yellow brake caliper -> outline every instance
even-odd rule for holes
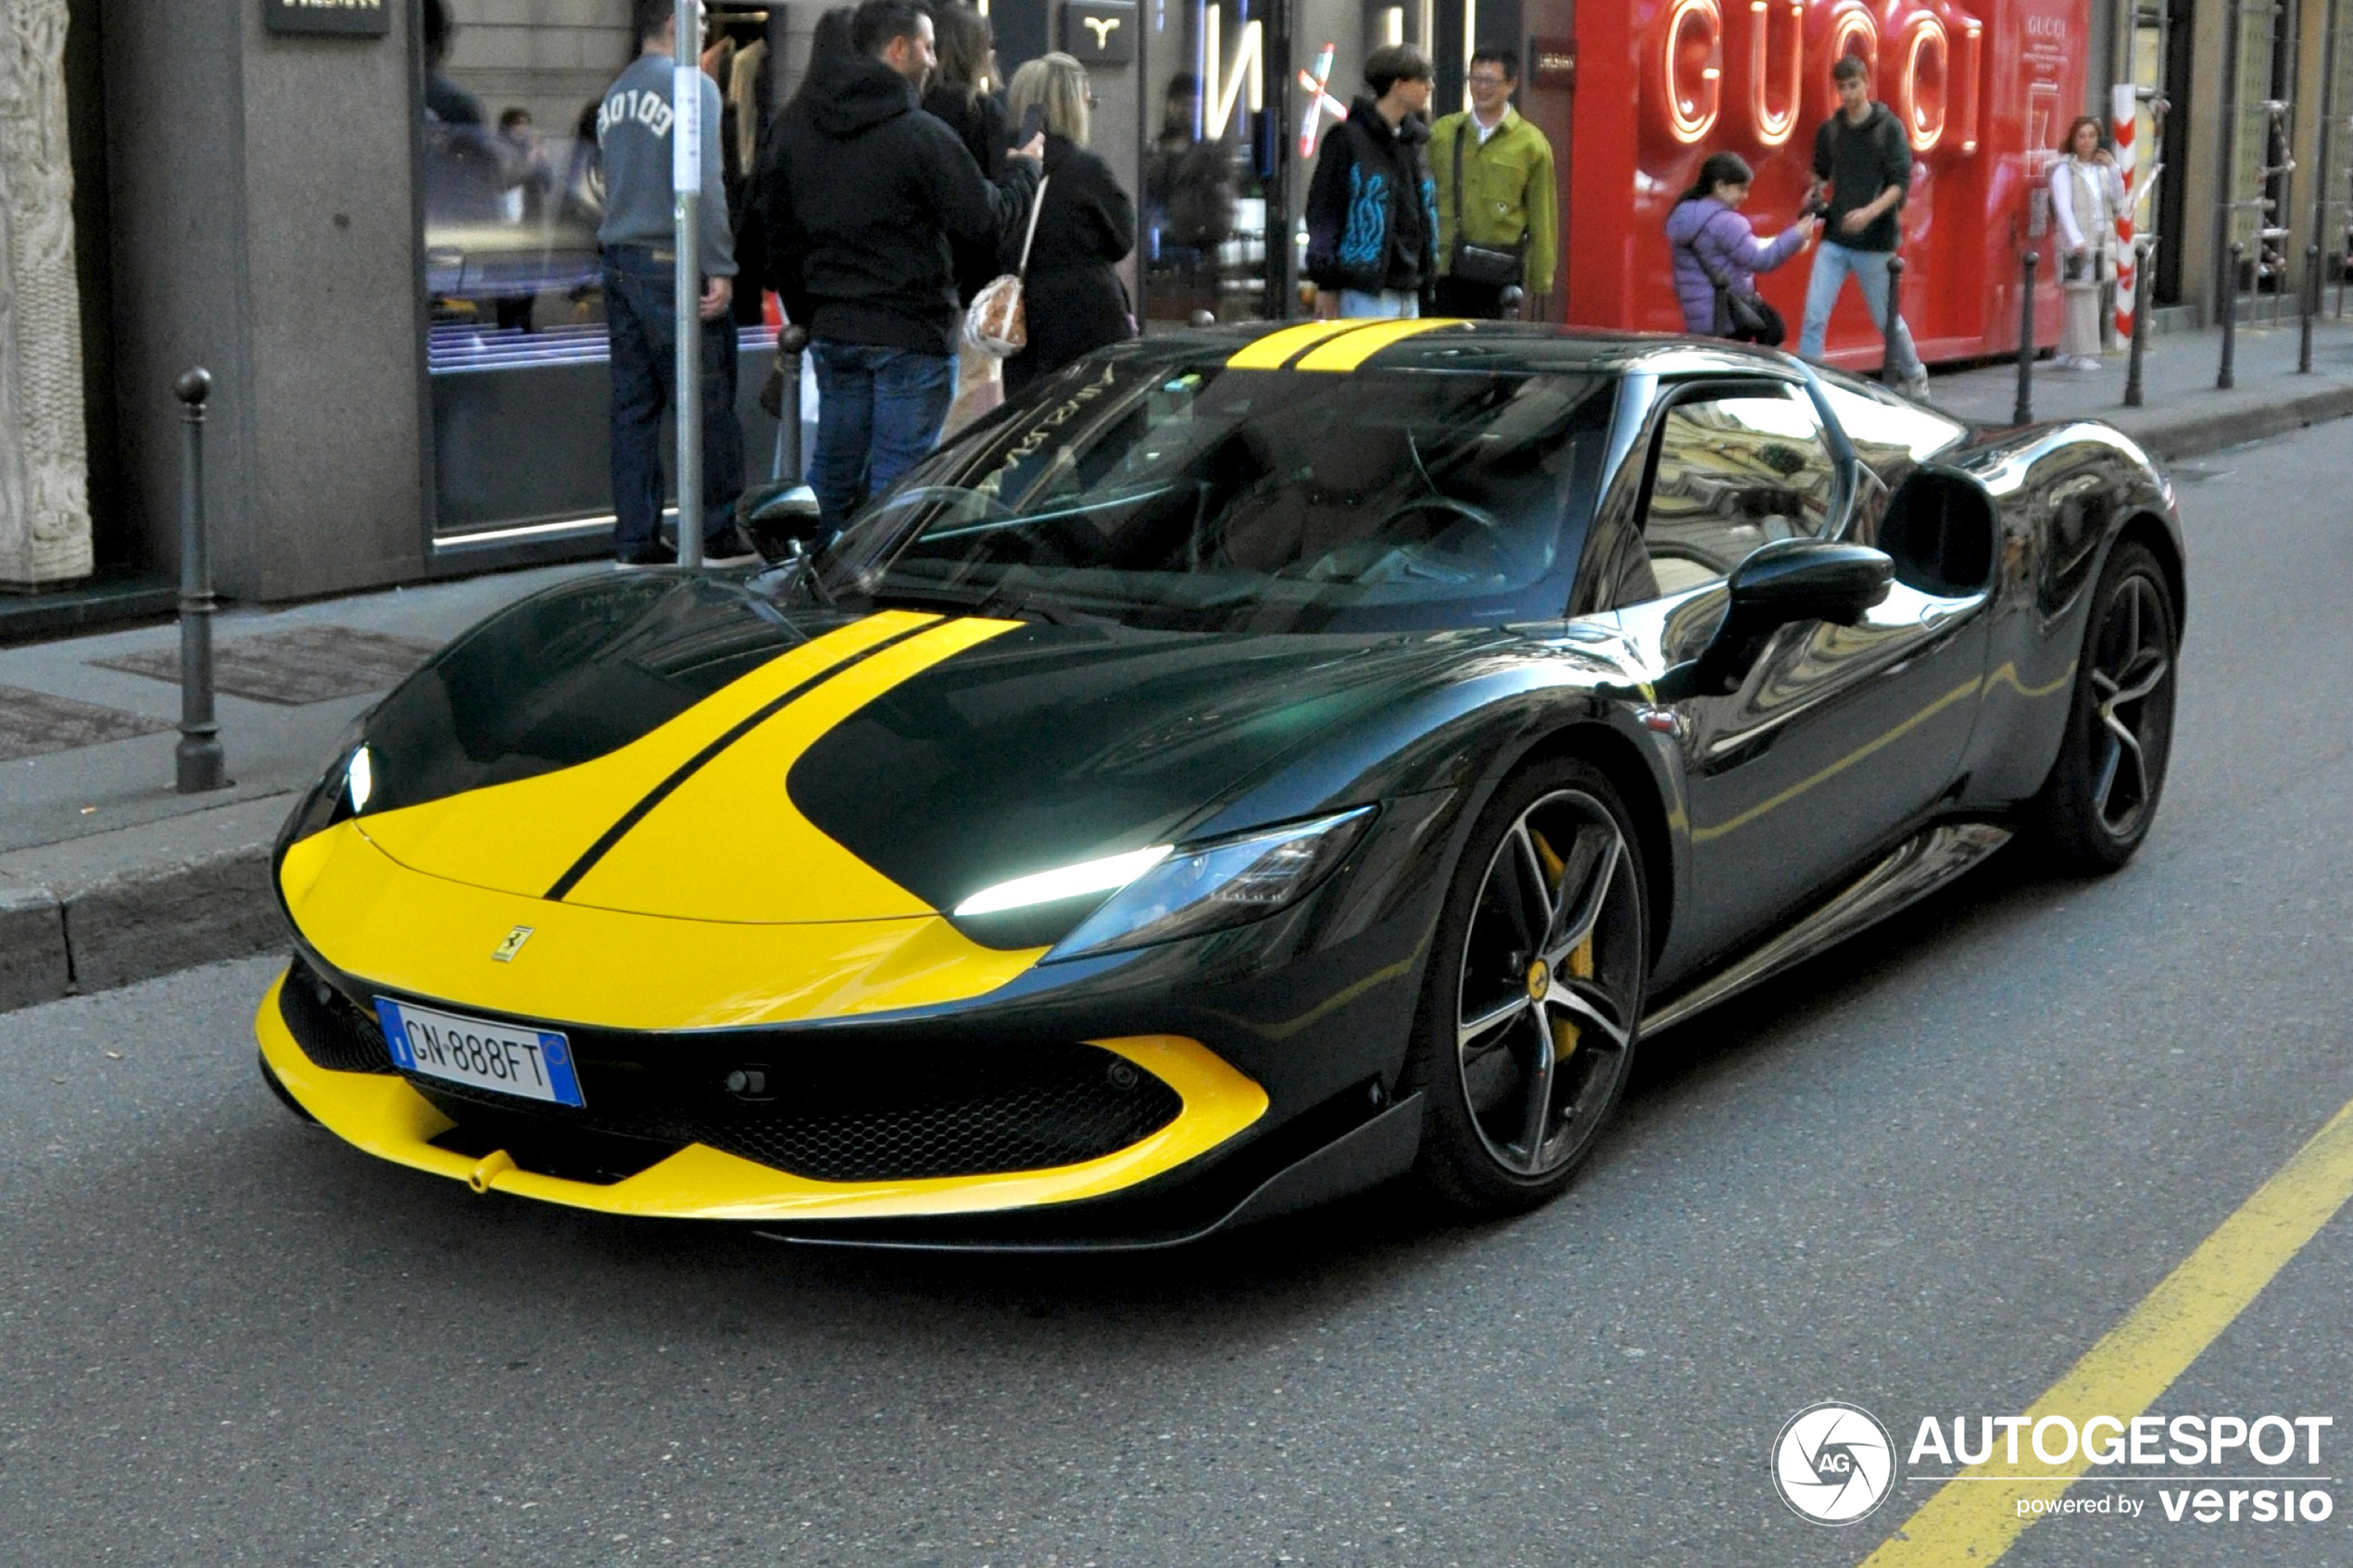
[[[1579,1027],[1566,1018],[1556,1017],[1552,1020],[1556,1060],[1565,1060],[1577,1048],[1580,1036]],[[1546,875],[1557,887],[1565,868],[1565,860],[1554,851],[1542,835],[1530,828],[1529,834]],[[1593,973],[1592,937],[1590,933],[1568,955],[1567,961],[1570,974],[1579,978],[1589,978]],[[1566,897],[1567,890],[1561,888],[1561,895]]]

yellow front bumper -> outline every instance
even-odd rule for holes
[[[312,1064],[289,1033],[279,1009],[280,977],[262,999],[256,1026],[262,1055],[286,1091],[327,1128],[356,1147],[384,1159],[495,1191],[614,1214],[727,1220],[870,1220],[981,1213],[1060,1204],[1110,1195],[1176,1168],[1234,1138],[1263,1116],[1269,1103],[1263,1088],[1197,1042],[1175,1036],[1137,1036],[1088,1042],[1124,1057],[1170,1085],[1183,1101],[1176,1120],[1130,1147],[1083,1163],[1036,1171],[879,1182],[834,1183],[804,1178],[696,1144],[621,1182],[600,1185],[560,1179],[519,1168],[501,1151],[478,1159],[437,1148],[431,1141],[453,1124],[398,1075],[333,1072]]]

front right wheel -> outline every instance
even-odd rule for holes
[[[2147,833],[2165,780],[2174,711],[2178,617],[2168,578],[2147,546],[2130,541],[2117,545],[2094,593],[2060,753],[2030,813],[2040,838],[2070,869],[2095,872],[2116,870],[2131,858]]]
[[[1538,1206],[1564,1189],[1612,1112],[1629,1074],[1647,973],[1645,907],[1639,844],[1615,785],[1591,763],[1566,757],[1534,764],[1506,783],[1475,825],[1438,923],[1407,1081],[1428,1098],[1416,1175],[1425,1188],[1454,1207],[1476,1212],[1508,1213]]]

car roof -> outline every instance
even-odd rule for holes
[[[1128,345],[1129,352],[1171,367],[1222,363],[1230,368],[1351,371],[1362,370],[1484,370],[1621,374],[1639,371],[1664,375],[1768,373],[1803,378],[1802,363],[1784,354],[1714,339],[1565,327],[1538,323],[1426,318],[1403,320],[1250,323],[1157,334]]]

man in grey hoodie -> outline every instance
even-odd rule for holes
[[[663,493],[660,453],[662,416],[677,397],[673,168],[676,42],[673,0],[633,0],[633,19],[640,53],[606,92],[596,120],[607,193],[606,215],[599,230],[611,379],[610,470],[616,516],[615,556],[625,567],[669,564],[677,552],[658,536]],[[716,565],[751,559],[755,553],[732,522],[733,508],[744,487],[743,437],[736,413],[737,342],[730,310],[736,269],[722,179],[721,105],[715,83],[699,72],[702,169],[700,257],[704,284],[700,301],[705,560]]]

